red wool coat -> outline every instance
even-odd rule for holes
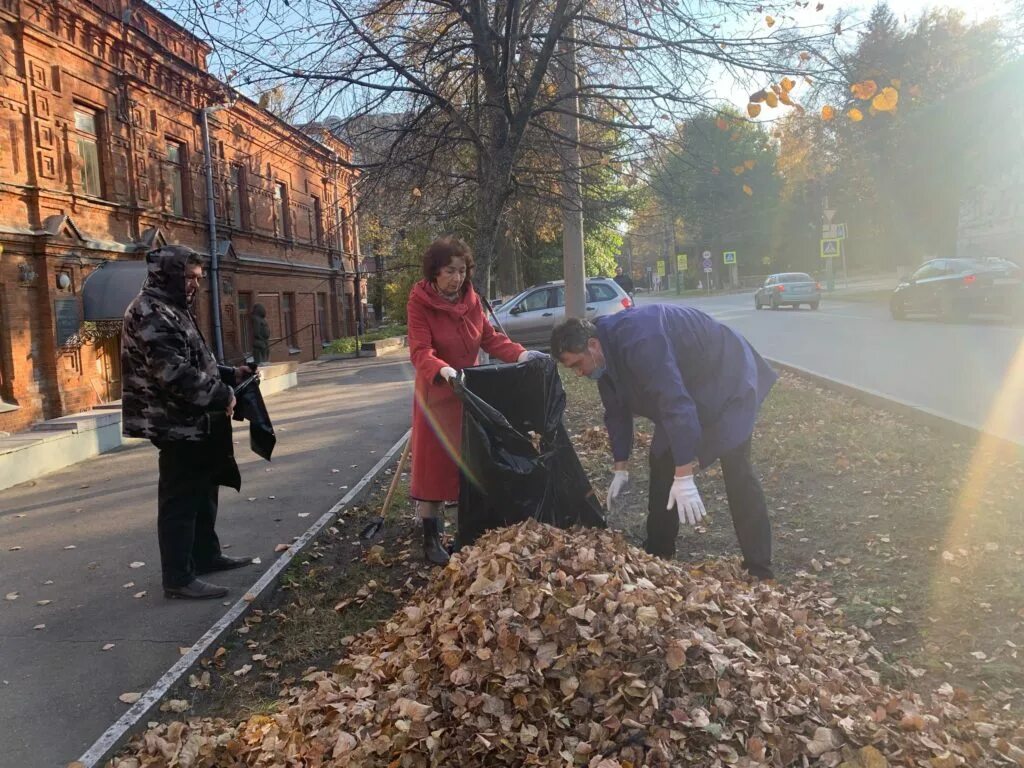
[[[428,501],[455,501],[459,494],[459,471],[457,463],[460,455],[462,419],[462,406],[449,385],[439,375],[441,368],[448,366],[458,370],[475,365],[481,348],[492,356],[504,362],[514,362],[525,349],[494,329],[486,318],[479,298],[471,285],[457,302],[448,302],[424,279],[414,286],[407,305],[408,340],[411,358],[416,374],[412,421],[412,466],[411,497]]]

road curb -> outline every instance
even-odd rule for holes
[[[925,407],[885,395],[877,391],[863,388],[844,381],[832,378],[789,363],[766,357],[766,361],[775,368],[801,377],[831,391],[848,396],[861,403],[903,417],[916,424],[931,428],[955,440],[973,444],[983,438],[995,445],[1016,450],[1024,449],[1024,443],[988,432],[981,428],[952,418]]]
[[[133,729],[154,711],[166,693],[195,668],[202,656],[255,605],[259,605],[270,595],[284,571],[326,527],[333,523],[341,511],[366,497],[372,484],[385,468],[391,464],[410,436],[409,429],[348,493],[312,524],[228,610],[193,646],[144,693],[138,701],[99,737],[96,741],[77,761],[84,768],[97,768],[113,755],[125,742]]]

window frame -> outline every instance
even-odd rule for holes
[[[252,353],[252,308],[254,304],[252,291],[237,291],[236,305],[239,327],[239,345],[242,352],[247,355]]]
[[[948,273],[945,264],[945,260],[937,259],[925,263],[919,267],[910,278],[915,281],[928,280],[944,276]],[[929,269],[935,269],[934,274],[927,274],[921,275],[920,273]]]
[[[168,170],[168,182],[166,186],[166,208],[173,216],[186,217],[190,212],[188,204],[186,168],[188,161],[187,143],[172,136],[165,136],[164,164]],[[178,161],[171,160],[171,149],[178,149]],[[177,186],[173,183],[177,179]],[[177,195],[177,201],[175,197],[175,191]]]
[[[285,182],[275,180],[273,192],[274,232],[275,237],[286,240],[291,240],[291,226],[289,213],[290,207],[288,186]]]
[[[318,326],[321,336],[321,343],[325,343],[329,341],[331,335],[329,317],[328,301],[326,292],[315,292],[314,305],[316,310]]]
[[[596,302],[613,301],[620,298],[614,289],[606,283],[602,282],[593,282],[586,285],[587,293],[589,302]],[[610,295],[605,297],[598,296],[598,289],[608,291]]]
[[[282,335],[289,349],[295,349],[297,346],[295,342],[295,334],[296,332],[295,323],[296,301],[294,292],[281,292],[281,315]]]
[[[227,200],[229,209],[227,219],[229,224],[236,230],[243,231],[248,229],[248,201],[247,178],[245,165],[241,163],[231,163],[230,172],[227,184],[228,190]]]
[[[316,195],[311,195],[312,201],[312,208],[313,226],[311,234],[312,242],[317,245],[324,245],[323,209],[320,197]]]
[[[532,312],[539,311],[550,308],[551,298],[551,287],[545,287],[534,290],[522,297],[512,309],[519,309],[520,314],[528,312]],[[526,303],[534,296],[541,293],[545,294],[546,300],[544,306],[533,308],[527,308]]]
[[[101,149],[104,132],[103,111],[86,104],[75,102],[73,106],[73,131],[76,142],[76,155],[82,165],[79,186],[83,195],[103,199],[105,194],[104,173],[104,167]],[[89,163],[82,150],[84,144],[91,145],[92,150],[95,154],[93,158],[95,165],[93,173],[89,173]],[[79,127],[79,114],[92,119],[93,127],[92,133],[87,129]],[[95,185],[95,189],[91,188],[90,179]]]
[[[4,406],[0,412],[16,407],[13,402],[13,383],[8,365],[8,343],[6,338],[0,336],[0,406]],[[4,285],[0,282],[0,328],[4,327],[5,315]]]

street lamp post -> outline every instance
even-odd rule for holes
[[[209,115],[233,106],[234,100],[228,102],[205,107],[199,110],[203,146],[207,204],[208,242],[211,280],[210,285],[213,332],[216,359],[220,362],[224,362],[224,352],[220,297],[220,274],[219,255],[217,243],[217,226],[214,193],[213,162],[209,123]]]

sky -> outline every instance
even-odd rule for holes
[[[995,17],[1006,17],[1011,13],[1009,0],[885,0],[888,6],[902,25],[910,24],[924,12],[933,8],[948,8],[964,11],[967,22],[976,23]],[[823,0],[824,8],[820,11],[815,10],[816,2],[812,0],[804,10],[795,8],[784,18],[779,20],[779,25],[791,28],[809,28],[816,25],[831,24],[839,11],[851,14],[847,27],[852,23],[855,32],[856,26],[866,21],[878,0]],[[750,82],[737,83],[727,76],[723,76],[717,83],[716,88],[720,95],[742,112],[746,109],[750,87]],[[763,110],[760,120],[770,120],[783,116],[786,110]],[[805,89],[803,83],[799,83],[793,94],[797,101],[801,100]]]
[[[920,15],[921,12],[930,7],[948,7],[964,10],[969,21],[980,21],[999,14],[1007,4],[1004,0],[946,0],[942,2],[936,2],[932,0],[888,0],[888,4],[896,16],[902,20],[905,15],[908,20]],[[875,2],[846,2],[844,3],[830,3],[834,7],[842,6],[851,9],[860,8],[866,16]],[[814,14],[813,7],[805,13]],[[827,4],[825,13],[829,9]]]

